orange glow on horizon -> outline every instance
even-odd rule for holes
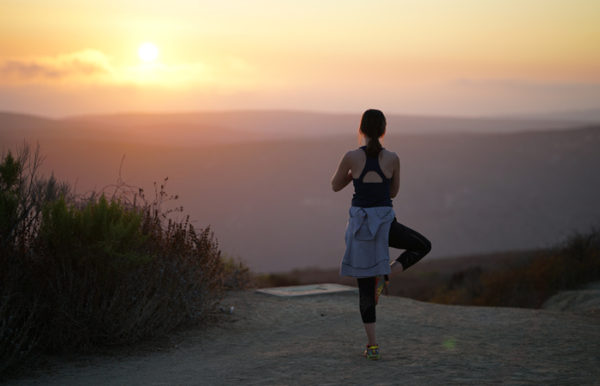
[[[481,92],[473,89],[493,85],[503,97],[488,101],[489,111],[508,111],[525,107],[531,111],[562,106],[586,108],[594,105],[592,98],[600,94],[600,27],[596,15],[600,14],[600,3],[592,0],[576,0],[568,3],[557,0],[510,0],[499,2],[424,0],[420,2],[352,2],[344,5],[308,0],[300,5],[263,0],[257,3],[236,1],[225,4],[194,4],[181,0],[175,0],[168,5],[150,4],[141,9],[133,4],[110,0],[103,6],[59,0],[53,2],[5,0],[0,18],[5,32],[0,37],[0,104],[0,109],[17,108],[14,93],[56,90],[57,94],[80,87],[103,90],[102,94],[121,95],[123,88],[133,88],[145,94],[158,93],[179,100],[185,110],[193,95],[223,108],[286,108],[334,110],[377,104],[400,111],[444,111],[459,99],[465,104],[451,108],[467,113],[473,104],[481,101]],[[559,93],[567,87],[571,93],[549,101],[543,90]],[[160,109],[165,103],[158,94],[145,109]],[[85,95],[91,106],[99,104],[92,93]],[[525,99],[523,91],[510,91],[515,88],[532,90]],[[140,41],[150,44],[140,53]],[[70,106],[65,98],[64,110]]]

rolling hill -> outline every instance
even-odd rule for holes
[[[176,205],[182,205],[197,226],[211,225],[226,253],[240,257],[255,271],[272,272],[307,267],[331,268],[338,264],[344,249],[343,236],[351,194],[350,186],[340,193],[331,192],[329,180],[342,154],[357,145],[356,126],[359,116],[294,112],[216,112],[180,114],[130,114],[72,117],[54,120],[10,113],[0,113],[0,151],[15,147],[25,139],[32,143],[38,141],[45,156],[44,170],[70,182],[80,192],[101,189],[117,181],[121,159],[125,155],[121,176],[126,183],[151,189],[151,183],[169,176],[168,191],[181,197]],[[402,168],[400,195],[393,201],[398,219],[429,237],[433,244],[432,257],[439,257],[541,247],[554,244],[572,232],[600,223],[600,172],[600,126],[574,127],[563,121],[390,116],[384,145],[400,154]]]

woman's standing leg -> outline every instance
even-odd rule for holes
[[[375,277],[369,277],[367,278],[359,278],[357,279],[359,291],[359,302],[361,317],[364,325],[368,340],[368,345],[372,346],[376,345],[375,325],[376,319],[375,304],[375,288],[376,282]]]
[[[431,251],[431,244],[429,240],[419,233],[399,223],[395,218],[390,227],[389,236],[389,246],[395,248],[406,250],[397,258],[393,264],[397,262],[401,264],[404,271],[416,263]]]

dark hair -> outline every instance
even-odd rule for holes
[[[382,148],[379,138],[385,134],[386,124],[386,119],[383,113],[379,110],[373,109],[369,109],[364,112],[362,116],[359,131],[370,138],[366,148],[366,152],[369,157],[377,156]]]

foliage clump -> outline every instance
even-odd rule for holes
[[[232,261],[224,262],[217,242],[209,228],[197,231],[189,222],[189,217],[175,221],[162,204],[176,197],[165,194],[165,184],[155,185],[155,199],[147,200],[142,189],[133,189],[121,183],[110,197],[95,192],[85,197],[73,195],[68,185],[58,183],[53,176],[47,179],[39,177],[39,147],[33,153],[27,144],[14,156],[10,151],[0,158],[0,374],[18,366],[35,355],[136,342],[144,338],[163,334],[180,326],[205,320],[215,308],[224,291],[227,272],[245,272],[243,265],[237,266]]]
[[[587,283],[600,280],[600,230],[593,228],[589,232],[575,232],[564,242],[552,248],[539,251],[533,256],[513,263],[501,268],[486,270],[475,267],[456,273],[443,285],[438,288],[434,296],[427,300],[440,303],[449,304],[540,308],[546,300],[560,291],[576,289]]]

